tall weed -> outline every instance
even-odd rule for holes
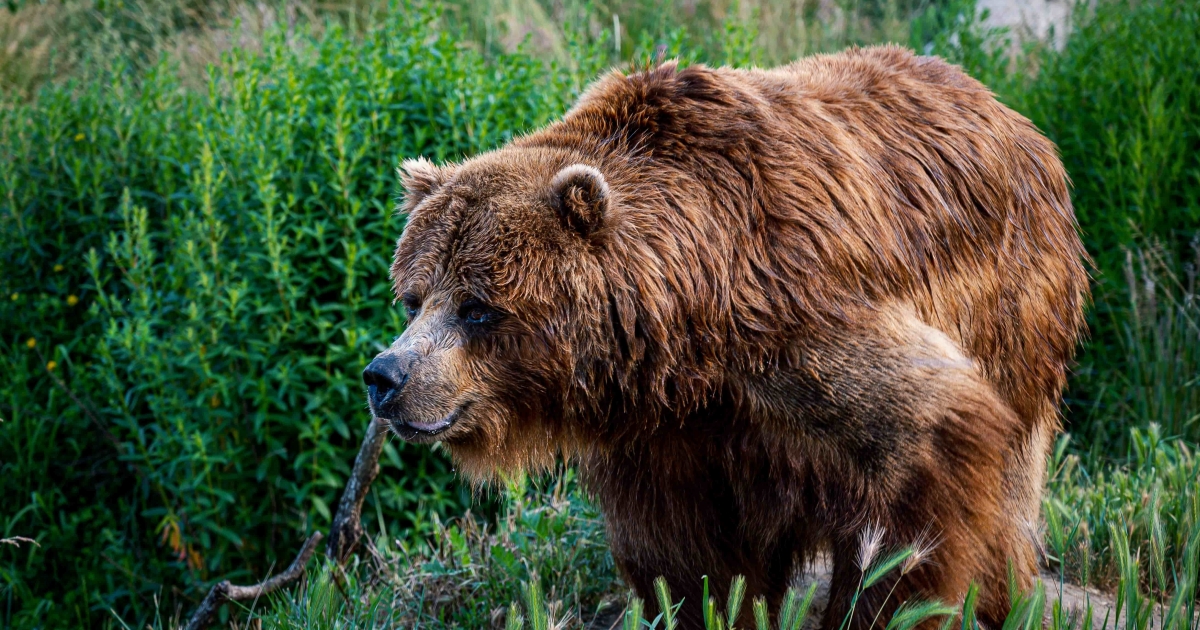
[[[487,61],[436,29],[437,13],[414,5],[397,5],[369,35],[355,38],[334,24],[318,37],[277,27],[258,50],[230,53],[202,94],[184,89],[167,61],[137,77],[114,65],[100,83],[45,88],[34,102],[8,102],[0,111],[0,290],[0,369],[6,377],[0,385],[0,533],[36,538],[42,546],[0,549],[0,616],[6,624],[90,625],[106,617],[108,608],[139,618],[156,592],[168,608],[197,599],[211,579],[253,580],[268,572],[278,553],[286,556],[307,531],[326,526],[367,420],[358,371],[403,325],[387,293],[386,270],[403,220],[392,211],[395,165],[403,157],[459,158],[495,146],[561,112],[582,80],[520,52]],[[431,513],[457,513],[469,501],[443,457],[428,450],[389,444],[366,513],[386,513],[390,529],[432,527]]]

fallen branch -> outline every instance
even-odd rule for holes
[[[315,532],[308,539],[295,559],[287,570],[258,584],[250,586],[233,585],[227,580],[220,582],[213,587],[188,622],[186,630],[201,630],[209,626],[220,606],[229,601],[239,601],[256,599],[298,579],[303,574],[305,567],[323,536],[320,532]]]
[[[387,438],[387,429],[383,423],[372,418],[339,503],[338,511],[334,517],[326,547],[326,555],[341,566],[357,546],[362,535],[361,510],[367,493],[379,471],[378,461]],[[236,586],[226,580],[213,587],[190,619],[186,630],[200,630],[208,627],[220,606],[229,601],[238,601],[258,598],[298,579],[323,536],[318,531],[308,539],[297,557],[286,571],[257,585],[249,586]]]
[[[355,461],[351,475],[345,486],[337,511],[332,523],[326,547],[326,556],[335,561],[340,567],[354,551],[362,535],[361,516],[362,505],[372,483],[380,470],[378,462],[388,434],[384,422],[373,419],[369,424],[361,447]]]

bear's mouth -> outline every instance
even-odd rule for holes
[[[422,422],[399,419],[387,419],[394,432],[404,440],[413,441],[419,441],[423,438],[431,438],[439,435],[453,426],[461,416],[470,403],[461,405],[442,418],[432,422]]]

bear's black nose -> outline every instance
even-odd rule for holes
[[[363,372],[363,379],[368,389],[368,397],[373,411],[378,415],[383,412],[383,407],[397,395],[408,379],[408,374],[403,370],[397,357],[385,354],[381,354],[374,359]]]

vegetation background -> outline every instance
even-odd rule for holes
[[[972,0],[675,0],[670,3],[557,0],[262,2],[179,0],[5,0],[0,6],[0,538],[0,620],[5,628],[144,625],[192,607],[214,581],[254,582],[286,561],[309,532],[326,529],[368,418],[358,374],[404,324],[390,297],[385,270],[404,218],[394,215],[394,165],[407,156],[460,160],[560,116],[587,83],[610,66],[669,57],[715,64],[766,65],[850,45],[893,40],[961,64],[1056,141],[1073,180],[1076,211],[1095,266],[1091,332],[1071,383],[1065,421],[1072,438],[1059,443],[1044,511],[1048,567],[1064,578],[1104,587],[1133,583],[1154,597],[1195,602],[1195,579],[1184,579],[1200,548],[1200,470],[1192,453],[1200,440],[1200,316],[1196,280],[1200,255],[1200,6],[1190,0],[1099,0],[1080,7],[1061,51],[984,26]],[[514,480],[510,487],[471,496],[440,452],[392,442],[364,512],[375,549],[342,587],[331,589],[327,571],[307,588],[259,608],[267,622],[314,628],[312,617],[473,627],[502,622],[513,599],[548,600],[553,615],[582,621],[622,592],[604,548],[601,522],[565,470],[549,483]],[[344,587],[368,605],[346,607]]]

